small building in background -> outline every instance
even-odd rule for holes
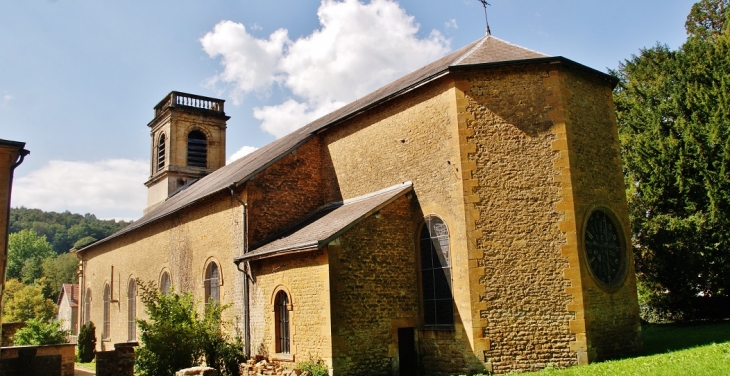
[[[63,284],[57,303],[58,307],[57,320],[61,322],[61,329],[69,331],[71,343],[75,343],[75,340],[78,334],[78,313],[79,291],[79,284]]]

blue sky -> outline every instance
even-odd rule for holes
[[[232,0],[82,1],[35,1],[4,1],[0,3],[0,138],[26,142],[31,154],[17,171],[12,204],[55,211],[90,212],[102,218],[138,219],[145,204],[150,146],[148,123],[152,118],[152,107],[172,89],[225,99],[228,121],[227,156],[261,146],[319,116],[484,35],[485,24],[482,4],[477,0],[338,0],[236,1]],[[617,67],[619,62],[660,41],[675,49],[685,40],[684,21],[694,1],[662,1],[492,0],[488,11],[493,36],[551,55],[560,55],[599,70]]]

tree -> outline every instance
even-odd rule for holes
[[[21,280],[27,284],[31,284],[41,277],[42,273],[41,264],[44,259],[55,255],[50,244],[46,241],[45,237],[37,235],[35,231],[26,229],[9,236],[8,248],[7,274],[7,278],[16,278]]]
[[[77,275],[78,265],[78,257],[73,253],[66,253],[44,259],[42,263],[42,275],[47,279],[52,291],[51,299],[56,301],[63,283],[78,283]]]
[[[30,346],[47,345],[67,343],[68,339],[69,331],[61,329],[61,322],[54,320],[46,321],[34,318],[30,319],[26,322],[26,327],[18,330],[13,337],[13,346]]]
[[[95,325],[90,320],[89,322],[81,326],[78,337],[77,341],[78,351],[79,360],[84,363],[89,363],[94,359],[95,355],[95,349],[97,340],[95,333]]]
[[[150,320],[137,320],[141,334],[140,338],[143,345],[137,350],[135,367],[137,373],[147,376],[170,375],[181,369],[188,368],[204,361],[210,366],[217,367],[222,375],[238,375],[237,363],[245,361],[242,351],[240,338],[232,342],[221,329],[221,314],[226,306],[213,305],[206,308],[206,314],[201,317],[198,313],[198,305],[191,294],[179,294],[173,291],[165,294],[159,292],[154,281],[147,282],[137,281],[140,288],[142,301]]]
[[[687,319],[713,316],[712,310],[698,311],[700,297],[726,301],[730,292],[730,172],[730,82],[730,37],[721,25],[725,18],[726,0],[704,1],[695,4],[687,22],[688,40],[678,51],[670,51],[667,46],[657,45],[624,62],[614,74],[621,80],[614,93],[628,198],[636,263],[645,313],[653,312],[660,318]],[[715,310],[719,316],[728,316],[728,311]]]
[[[685,25],[687,33],[691,36],[702,38],[710,38],[715,37],[721,34],[727,22],[727,17],[726,10],[728,6],[728,0],[702,0],[694,4],[687,18]]]
[[[42,284],[32,285],[25,285],[17,279],[11,279],[6,282],[6,288],[4,293],[3,312],[3,322],[20,322],[27,321],[31,319],[38,319],[44,321],[48,321],[56,316],[57,307],[52,300],[48,299],[44,296]]]

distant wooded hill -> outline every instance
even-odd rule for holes
[[[108,236],[131,223],[126,221],[106,220],[97,219],[94,215],[88,213],[84,215],[71,213],[67,211],[62,213],[52,212],[46,212],[39,209],[30,209],[23,207],[12,208],[10,213],[9,230],[11,234],[26,229],[31,229],[41,236],[45,236],[57,254],[65,253],[75,246],[79,247]]]

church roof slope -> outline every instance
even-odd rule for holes
[[[130,225],[106,238],[79,250],[82,252],[135,229],[179,211],[188,206],[214,194],[227,189],[232,185],[239,186],[298,147],[323,129],[336,125],[376,106],[406,93],[449,73],[450,68],[464,67],[487,64],[505,64],[546,59],[558,59],[571,62],[565,58],[553,57],[522,47],[515,45],[493,36],[488,35],[469,44],[346,105],[241,158],[213,172],[171,197]],[[595,70],[599,75],[608,76]]]
[[[412,190],[412,182],[406,182],[369,194],[326,206],[311,215],[301,223],[284,232],[274,239],[244,255],[235,259],[236,263],[243,261],[265,258],[304,251],[318,249],[335,239],[361,221],[389,204],[402,195]]]

